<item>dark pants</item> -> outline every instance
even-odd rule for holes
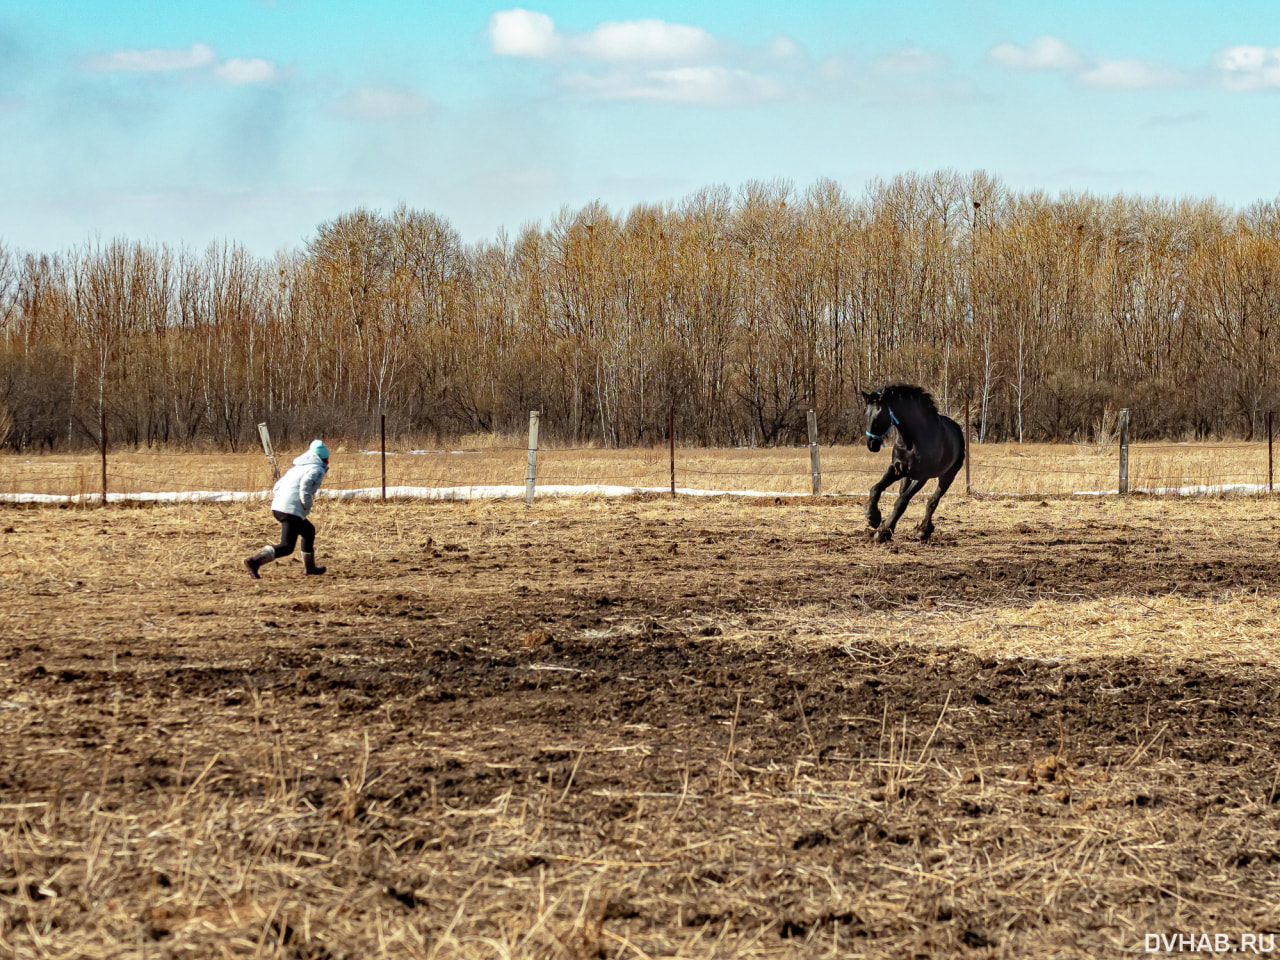
[[[287,556],[293,552],[296,543],[300,536],[302,543],[302,552],[306,554],[314,554],[314,544],[315,528],[313,524],[305,518],[272,510],[272,515],[282,523],[282,532],[281,541],[274,548],[276,558]]]

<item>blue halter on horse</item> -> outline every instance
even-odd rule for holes
[[[882,478],[871,488],[866,510],[867,523],[875,530],[875,540],[885,542],[892,538],[897,523],[911,500],[931,478],[938,478],[937,489],[927,502],[925,515],[916,529],[916,538],[927,542],[934,529],[932,518],[936,507],[964,462],[965,444],[962,430],[954,420],[939,413],[932,397],[922,387],[906,384],[888,384],[881,390],[862,394],[865,405],[867,447],[872,452],[878,452],[891,428],[898,430],[890,466]],[[878,504],[881,495],[888,486],[899,481],[904,481],[888,520],[883,523]]]
[[[866,436],[877,441],[883,441],[888,431],[889,427],[885,427],[883,433],[875,434],[870,431],[866,431]],[[891,426],[898,426],[899,422],[892,410],[886,405],[885,409],[888,410]],[[868,396],[864,393],[864,397]]]

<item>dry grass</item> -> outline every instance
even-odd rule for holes
[[[0,954],[18,957],[513,957],[1102,956],[1142,952],[1145,933],[1262,932],[1277,925],[1276,712],[1277,596],[1271,562],[1278,534],[1265,500],[996,501],[958,496],[944,500],[936,543],[865,544],[859,502],[587,498],[570,502],[324,503],[316,511],[330,577],[304,581],[290,560],[267,567],[260,585],[246,580],[238,559],[274,531],[261,503],[133,509],[0,509],[0,577],[7,586],[0,708]]]
[[[1086,491],[1115,491],[1118,484],[1118,460],[1115,448],[1082,444],[985,444],[971,449],[970,482],[974,494],[1060,496]],[[271,487],[271,471],[261,454],[169,453],[158,451],[112,451],[108,459],[108,488],[115,493],[218,491],[262,491]],[[524,485],[528,451],[512,438],[479,435],[465,438],[455,447],[422,451],[406,445],[388,451],[385,479],[388,486],[438,487]],[[1266,443],[1134,444],[1130,450],[1130,488],[1135,490],[1267,483],[1268,472]],[[678,488],[806,494],[812,491],[808,447],[733,450],[682,448],[676,450],[676,481]],[[671,483],[670,453],[662,447],[615,450],[595,448],[560,448],[544,445],[537,458],[539,484],[608,485],[666,489]],[[44,456],[0,454],[0,492],[91,496],[101,490],[101,462],[93,453]],[[862,494],[882,475],[889,457],[855,446],[822,447],[823,491],[829,495]],[[330,489],[377,488],[383,480],[378,452],[337,445],[326,487]],[[293,453],[279,453],[281,467],[287,467]],[[963,490],[964,474],[959,475],[953,489]]]
[[[824,636],[853,643],[890,641],[907,633],[943,647],[951,646],[987,656],[1042,658],[1058,660],[1068,657],[1133,657],[1180,662],[1209,659],[1225,663],[1265,664],[1274,662],[1280,652],[1280,598],[1242,592],[1220,596],[1208,602],[1169,595],[1157,597],[1120,597],[1065,603],[1061,600],[1033,600],[977,611],[942,599],[927,611],[873,611],[848,621],[822,616]]]

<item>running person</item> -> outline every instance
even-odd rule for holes
[[[280,544],[266,547],[243,561],[251,577],[260,580],[259,568],[263,565],[293,552],[297,540],[301,538],[301,554],[304,565],[303,575],[322,575],[327,568],[315,565],[314,556],[315,526],[306,518],[312,507],[315,496],[328,470],[330,452],[322,440],[317,439],[312,441],[308,450],[293,461],[293,466],[274,484],[271,508],[273,516],[283,525]]]

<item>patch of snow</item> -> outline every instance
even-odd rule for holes
[[[387,486],[386,493],[388,499],[444,500],[448,501],[523,498],[526,491],[524,484],[443,487]],[[194,503],[239,502],[270,500],[272,491],[210,491],[108,493],[108,503],[150,502],[159,503]],[[649,487],[595,484],[583,485],[547,484],[535,486],[536,496],[558,498],[580,496],[616,497],[643,494],[661,495],[670,493],[670,487]],[[1226,494],[1258,495],[1267,493],[1266,484],[1226,484],[1176,487],[1131,488],[1131,493],[1158,496],[1218,496]],[[33,493],[0,493],[0,503],[55,504],[101,503],[101,494],[58,495]],[[676,494],[693,497],[793,498],[810,496],[806,493],[757,490],[725,490],[677,487]],[[377,487],[319,491],[316,497],[343,500],[380,499],[383,488]],[[1091,491],[1076,491],[1074,495],[1085,497],[1118,497],[1118,489]]]
[[[416,456],[437,455],[464,455],[477,453],[479,451],[471,450],[451,450],[447,451],[442,449],[437,450],[417,449],[406,451],[387,451],[386,456],[390,457],[395,456],[399,453],[406,455]],[[371,456],[378,456],[382,454],[380,450],[366,450],[360,451],[362,455]]]
[[[1267,493],[1266,484],[1240,484],[1202,485],[1193,485],[1178,487],[1155,487],[1151,488],[1131,487],[1130,493],[1158,496],[1219,496],[1227,494],[1259,495]],[[1098,497],[1119,495],[1118,489],[1091,491],[1076,491],[1074,495]]]
[[[385,493],[389,499],[461,500],[524,498],[526,489],[524,484],[442,487],[388,486]],[[107,503],[147,502],[172,503],[244,502],[270,499],[272,492],[191,491],[181,492],[108,493]],[[644,487],[613,485],[567,485],[548,484],[535,487],[537,497],[603,496],[612,497],[640,494],[670,494],[670,487]],[[28,493],[0,493],[0,502],[50,504],[101,503],[101,494],[63,495]],[[799,497],[805,494],[771,491],[743,490],[729,491],[677,487],[677,494],[701,497],[733,496],[738,497]],[[339,500],[380,499],[383,489],[378,486],[352,489],[319,491],[316,497]]]

